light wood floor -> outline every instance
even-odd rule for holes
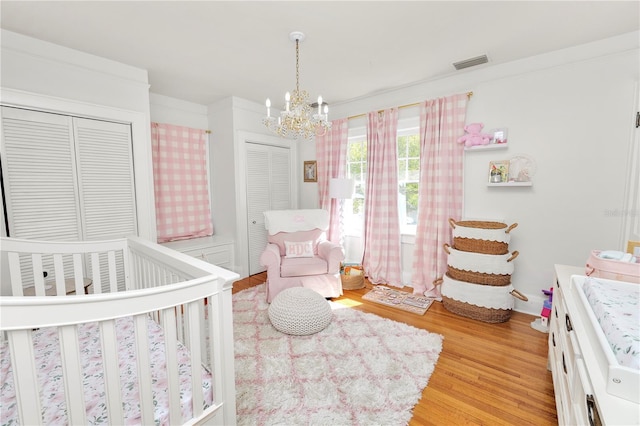
[[[416,406],[410,425],[556,425],[557,421],[551,373],[547,369],[547,335],[529,327],[535,317],[514,311],[508,322],[497,324],[491,324],[469,319],[450,313],[439,303],[434,303],[423,317],[415,314],[362,300],[362,296],[373,287],[366,281],[366,287],[358,290],[344,290],[344,296],[333,301],[351,305],[355,309],[371,313],[433,332],[444,336],[443,349],[429,382],[423,393],[422,398]],[[234,283],[233,293],[266,282],[266,274],[263,272]]]

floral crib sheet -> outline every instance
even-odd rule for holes
[[[640,285],[634,286],[617,287],[601,282],[594,278],[587,278],[582,287],[585,295],[595,315],[617,360],[620,365],[634,369],[640,369]]]
[[[34,330],[33,336],[35,359],[38,370],[37,375],[41,392],[43,423],[49,425],[68,425],[62,379],[62,368],[59,363],[60,353],[57,327]],[[84,380],[85,401],[88,424],[110,423],[107,414],[103,376],[103,370],[98,323],[89,323],[78,326],[80,351]],[[138,403],[138,390],[135,354],[134,326],[132,317],[116,319],[116,332],[119,349],[119,364],[121,373],[122,399],[125,424],[141,424],[141,415]],[[163,329],[154,321],[147,318],[151,366],[155,424],[160,425],[168,424],[168,410],[167,381]],[[8,344],[4,341],[0,346],[0,420],[2,425],[17,425],[17,410],[13,375]],[[180,396],[183,418],[192,417],[191,398],[190,358],[188,349],[178,341],[178,357],[180,384]],[[211,374],[203,367],[203,389],[205,389],[205,408],[211,405],[213,398]]]

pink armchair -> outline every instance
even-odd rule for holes
[[[316,209],[308,210],[282,210],[265,212],[265,226],[268,232],[268,243],[260,258],[261,264],[267,268],[267,302],[271,302],[281,291],[293,287],[304,287],[314,290],[324,297],[329,298],[342,296],[342,286],[340,276],[340,265],[344,258],[344,250],[338,245],[326,240],[325,232],[328,228],[329,219],[327,211]]]

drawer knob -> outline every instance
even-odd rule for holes
[[[602,423],[593,395],[588,394],[590,395],[586,395],[586,401],[588,418],[590,426],[601,426]]]
[[[568,314],[565,314],[565,323],[567,332],[571,332],[573,329],[572,324],[570,318]]]

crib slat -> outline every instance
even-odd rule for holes
[[[115,293],[118,291],[117,279],[116,258],[114,250],[107,253],[108,259],[108,266],[110,286],[110,292]]]
[[[93,294],[102,294],[102,287],[100,269],[100,264],[99,253],[93,252],[91,255],[91,268],[92,272]]]
[[[169,424],[182,424],[183,420],[181,415],[180,392],[177,352],[176,327],[176,318],[174,307],[163,310],[161,314],[162,322],[162,327],[164,332],[165,354],[166,360],[167,380],[169,404]]]
[[[34,279],[35,288],[35,292],[36,296],[45,296],[46,291],[44,283],[44,278],[42,262],[42,256],[35,252],[32,256],[32,268]]]
[[[85,408],[85,402],[83,388],[83,376],[80,358],[80,349],[78,339],[77,327],[74,325],[59,327],[58,332],[60,345],[61,363],[63,371],[64,385],[68,419],[68,424],[87,424]]]
[[[138,377],[138,385],[140,400],[141,424],[154,424],[154,412],[153,399],[151,383],[152,383],[149,351],[147,333],[148,335],[147,323],[147,319],[145,315],[136,315],[134,318],[134,326],[136,341],[136,358]]]
[[[223,336],[224,331],[221,312],[222,304],[221,296],[218,293],[209,297],[209,301],[208,306],[210,310],[208,314],[207,321],[209,341],[207,341],[209,354],[211,358],[209,362],[213,372],[214,390],[214,395],[222,395],[226,385],[224,381],[225,377],[225,373],[221,360],[228,354],[223,354],[221,345],[228,340]]]
[[[202,384],[202,359],[199,345],[205,342],[200,342],[200,327],[201,323],[199,317],[200,305],[201,301],[197,300],[186,305],[185,306],[189,331],[188,335],[191,360],[192,402],[193,415],[196,416],[202,415],[204,403],[204,398]]]
[[[56,295],[66,295],[66,288],[63,257],[61,254],[53,254],[54,267],[54,271],[56,290]]]
[[[108,418],[110,424],[124,424],[124,417],[122,408],[121,389],[117,338],[116,333],[115,320],[108,320],[100,323],[100,329],[104,371],[104,383],[107,402]]]
[[[8,254],[9,268],[11,280],[12,290],[12,296],[23,296],[22,277],[19,254],[14,252],[9,252]]]
[[[30,425],[37,425],[42,424],[41,409],[39,390],[37,379],[37,370],[34,357],[31,330],[8,331],[8,336],[16,397],[18,413],[21,424]]]
[[[73,256],[74,273],[75,287],[75,294],[78,295],[84,294],[84,283],[83,262],[83,258],[82,254],[78,253],[74,253]]]

